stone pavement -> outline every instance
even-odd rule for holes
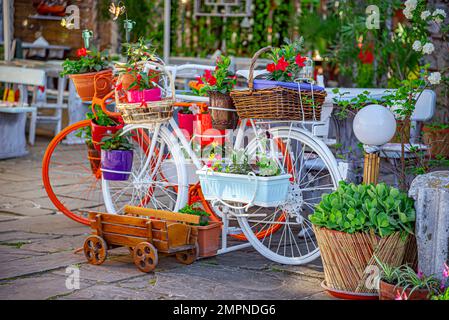
[[[41,162],[48,140],[39,139],[27,157],[0,161],[0,299],[220,299],[330,299],[320,286],[323,276],[321,263],[319,259],[305,266],[284,266],[269,261],[252,249],[246,249],[211,258],[200,260],[189,266],[179,264],[174,257],[161,257],[155,273],[145,274],[137,270],[133,263],[127,249],[122,248],[111,250],[108,259],[101,267],[87,264],[82,252],[75,254],[74,250],[81,247],[90,229],[69,219],[62,214],[57,212],[46,196],[41,180]],[[69,266],[80,267],[80,289],[73,289],[66,286],[67,274],[65,269]]]

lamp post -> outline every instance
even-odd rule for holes
[[[368,184],[372,183],[376,184],[378,180],[380,159],[379,155],[380,147],[390,141],[394,135],[396,130],[396,121],[392,112],[388,109],[380,105],[375,104],[366,106],[359,111],[354,118],[353,127],[354,133],[358,140],[363,143],[365,152],[366,152],[364,159],[364,168],[363,183]]]

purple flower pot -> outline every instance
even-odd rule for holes
[[[254,80],[254,88],[255,90],[259,90],[276,87],[278,86],[283,87],[289,89],[298,90],[298,83],[294,82],[286,82],[267,80]],[[299,85],[301,90],[310,91],[311,91],[312,87],[312,85],[307,83],[300,83]],[[319,86],[313,85],[313,90],[316,91],[323,91],[324,89],[325,88]]]
[[[131,90],[127,91],[127,98],[129,103],[139,103],[143,101],[160,101],[161,99],[161,91],[159,87],[154,87],[156,88],[141,90]]]
[[[101,150],[101,168],[104,180],[120,181],[124,181],[128,180],[130,174],[127,172],[131,172],[133,161],[133,150]],[[116,172],[109,172],[111,171],[118,171]],[[125,173],[119,173],[123,171]]]

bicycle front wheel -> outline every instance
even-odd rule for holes
[[[269,208],[254,206],[242,215],[237,215],[237,220],[245,236],[257,251],[270,260],[283,264],[298,265],[307,263],[319,257],[319,248],[308,215],[313,213],[315,205],[320,201],[322,194],[331,192],[336,189],[338,183],[341,179],[336,162],[328,148],[322,143],[305,131],[295,128],[290,129],[274,128],[269,131],[276,147],[275,154],[279,161],[283,165],[286,172],[291,174],[289,193],[286,202],[276,207]],[[261,150],[256,138],[248,144],[248,154],[252,155]],[[270,153],[270,150],[263,150]]]
[[[123,214],[125,205],[130,205],[169,211],[178,211],[187,203],[188,186],[186,182],[185,161],[178,144],[167,128],[162,126],[129,125],[124,128],[123,133],[129,133],[132,137],[131,141],[134,145],[134,154],[132,171],[128,181],[110,181],[103,179],[102,184],[104,203],[109,213]]]

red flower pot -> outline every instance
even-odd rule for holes
[[[200,114],[195,115],[194,120],[194,125],[193,127],[195,135],[206,135],[211,137],[199,137],[194,140],[198,143],[203,147],[208,145],[212,143],[212,142],[216,142],[223,145],[225,139],[222,137],[215,138],[214,136],[224,136],[224,130],[218,130],[213,128],[212,123],[212,119],[210,113]]]
[[[95,123],[95,121],[91,121],[92,135],[92,141],[96,150],[101,152],[101,141],[104,136],[108,134],[112,134],[123,128],[124,124],[120,124],[115,126],[101,126]]]
[[[424,289],[417,289],[411,293],[411,288],[406,289],[405,292],[403,287],[396,287],[393,285],[383,281],[380,281],[379,294],[379,300],[395,300],[398,293],[401,295],[404,291],[407,297],[408,300],[429,300],[429,291]]]
[[[185,137],[189,139],[193,134],[193,126],[195,115],[191,114],[184,114],[180,112],[178,112],[178,124],[179,128],[185,130],[184,134],[186,135],[186,132],[188,132],[188,136]]]
[[[209,222],[208,226],[200,226],[196,227],[198,230],[198,235],[199,257],[209,257],[217,255],[217,249],[218,251],[222,223],[220,222]]]

